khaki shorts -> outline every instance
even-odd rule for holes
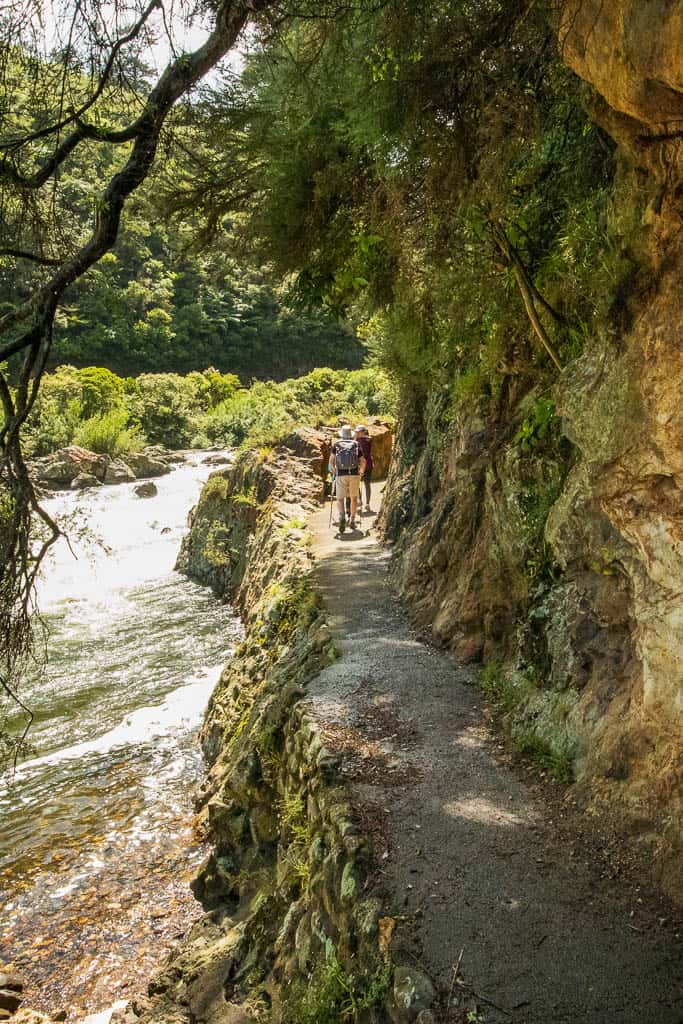
[[[339,501],[343,501],[347,497],[352,498],[358,498],[360,490],[360,477],[355,473],[354,475],[341,475],[337,477],[336,484],[336,496]]]

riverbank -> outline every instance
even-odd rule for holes
[[[129,1022],[163,1019],[296,1022],[469,1020],[606,1024],[678,1020],[680,948],[673,914],[606,876],[604,863],[550,820],[556,810],[501,757],[502,745],[488,726],[470,672],[422,642],[390,594],[386,559],[363,519],[363,532],[331,537],[327,509],[319,511],[321,451],[300,437],[297,452],[245,457],[240,465],[213,478],[196,512],[185,563],[241,604],[247,628],[246,642],[219,685],[202,735],[213,764],[204,799],[214,850],[195,887],[209,912],[151,988],[149,997],[128,1010]],[[227,555],[236,550],[247,552],[242,564]]]
[[[0,955],[24,981],[23,1002],[51,1015],[65,1010],[70,1020],[101,1009],[143,986],[159,962],[199,913],[188,884],[205,854],[204,840],[193,832],[192,788],[204,768],[196,737],[207,700],[240,632],[239,622],[209,591],[172,571],[190,511],[218,453],[194,452],[158,481],[158,496],[141,501],[132,482],[80,492],[60,492],[45,500],[51,515],[68,524],[70,543],[58,542],[39,585],[40,606],[48,632],[48,666],[25,681],[21,694],[36,715],[30,735],[33,751],[0,786],[0,903]],[[17,710],[15,728],[24,727]]]
[[[262,1019],[264,1014],[292,1022],[324,1021],[350,1001],[370,1020],[379,1019],[391,980],[385,948],[380,945],[380,907],[367,894],[370,849],[347,797],[336,759],[325,749],[318,724],[307,717],[300,704],[307,682],[337,656],[313,580],[313,559],[305,519],[320,506],[330,436],[303,431],[291,439],[288,450],[247,454],[211,478],[193,515],[193,528],[179,561],[185,569],[209,582],[241,609],[246,637],[226,668],[212,698],[201,737],[211,764],[200,811],[214,849],[193,886],[207,911],[151,985],[146,999],[134,999],[124,1015],[130,1020],[189,1019],[243,1021]],[[376,441],[379,462],[388,461],[389,446]],[[377,427],[374,433],[390,441],[388,432]]]

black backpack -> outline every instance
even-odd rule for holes
[[[353,440],[343,440],[337,442],[335,454],[336,460],[336,467],[338,472],[351,473],[358,470],[359,465],[358,448],[357,443]]]

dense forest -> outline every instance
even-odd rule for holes
[[[155,176],[128,206],[117,244],[83,279],[76,280],[67,290],[55,322],[53,347],[48,365],[69,363],[82,367],[98,364],[122,375],[167,371],[183,373],[212,366],[244,378],[277,379],[311,370],[315,366],[358,367],[365,353],[353,330],[325,311],[295,305],[285,283],[241,251],[238,238],[229,225],[199,251],[192,237],[192,221],[170,222],[164,204],[164,181]],[[103,145],[96,151],[81,151],[60,176],[64,204],[60,214],[61,230],[85,231],[101,180],[114,174],[117,156],[112,145]],[[32,278],[25,262],[0,254],[0,314],[29,295]],[[131,98],[124,94],[113,106],[125,107]],[[27,102],[20,89],[13,103]]]

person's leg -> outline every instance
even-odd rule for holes
[[[345,506],[346,502],[348,477],[337,477],[337,506],[340,530],[344,528],[346,523],[346,511]]]
[[[365,498],[366,510],[370,510],[371,490],[371,478],[372,474],[371,471],[366,470],[363,478],[364,482],[365,494]]]
[[[348,477],[349,487],[349,491],[351,502],[351,510],[350,525],[354,529],[357,510],[359,493],[359,478],[356,474]]]

